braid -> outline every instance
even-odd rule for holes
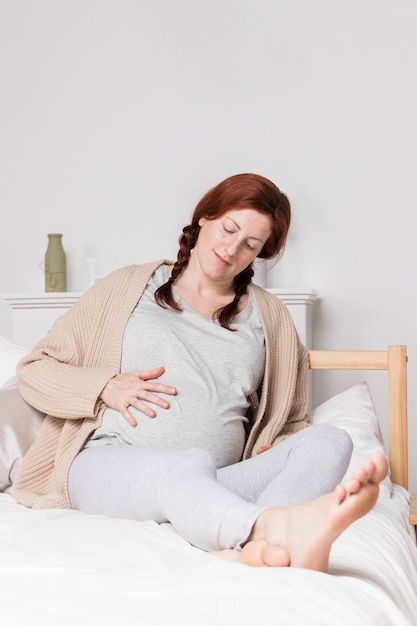
[[[157,289],[155,293],[155,300],[161,307],[166,308],[170,307],[178,311],[182,310],[172,294],[172,285],[178,277],[185,269],[189,262],[191,251],[194,247],[197,240],[200,228],[197,224],[184,227],[182,234],[179,239],[179,248],[176,262],[174,263],[171,275],[167,282]]]
[[[234,280],[235,296],[232,302],[216,311],[215,316],[218,320],[221,326],[229,330],[234,331],[230,326],[230,323],[233,317],[235,317],[238,311],[238,305],[241,296],[247,293],[247,288],[251,281],[254,274],[254,271],[251,264],[237,275]]]

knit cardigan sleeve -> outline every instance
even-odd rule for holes
[[[308,400],[308,351],[300,341],[291,316],[286,306],[277,298],[256,285],[252,285],[251,292],[254,298],[262,324],[265,338],[266,356],[265,370],[259,402],[244,451],[244,459],[255,455],[258,448],[265,445],[272,445],[310,425],[312,420],[307,412]]]

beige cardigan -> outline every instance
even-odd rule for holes
[[[21,360],[17,369],[20,391],[24,399],[46,415],[37,439],[23,459],[13,486],[13,494],[16,500],[27,506],[37,508],[70,508],[67,486],[68,473],[72,462],[91,433],[100,425],[105,405],[98,397],[109,379],[120,372],[123,335],[129,316],[136,305],[151,275],[166,260],[142,265],[133,265],[115,271],[88,290],[70,310],[57,320],[46,337],[33,348],[32,352]],[[244,458],[251,456],[259,446],[273,443],[307,426],[311,419],[306,415],[308,352],[300,342],[287,308],[274,296],[254,284],[250,288],[264,329],[266,348],[265,374],[260,399],[251,397],[252,405],[250,416],[252,425],[244,451]]]

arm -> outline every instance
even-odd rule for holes
[[[283,439],[301,430],[310,424],[310,417],[307,413],[308,399],[308,374],[309,356],[307,350],[300,341],[292,319],[285,305],[273,296],[254,286],[252,291],[258,306],[265,336],[266,354],[265,372],[258,406],[254,406],[255,416],[245,449],[244,458],[247,458],[266,446],[274,445]]]
[[[291,406],[288,416],[282,428],[272,441],[274,445],[291,435],[296,433],[311,425],[311,416],[307,413],[308,395],[308,371],[309,365],[308,356],[308,352],[298,338],[297,342],[298,346],[298,365],[296,383]]]
[[[112,346],[104,341],[109,329],[116,325],[110,323],[110,319],[106,319],[106,308],[102,303],[105,291],[103,284],[100,288],[94,287],[90,290],[65,314],[57,320],[45,338],[36,344],[32,351],[19,362],[17,370],[20,391],[26,401],[45,413],[64,418],[92,417],[97,414],[100,404],[99,395],[110,378],[119,372],[120,353],[117,349],[116,340]]]

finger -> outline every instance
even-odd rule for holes
[[[147,417],[152,418],[156,417],[156,412],[152,408],[140,401],[139,401],[133,405],[139,411],[147,416]]]
[[[260,447],[256,450],[256,454],[258,455],[268,450],[274,446],[271,445],[265,445]]]
[[[154,404],[162,408],[166,409],[170,407],[170,404],[166,398],[159,396],[161,395],[156,395],[153,391],[142,389],[138,395],[138,399],[149,403]]]
[[[123,416],[133,428],[137,426],[137,422],[136,420],[126,407],[125,409],[121,411],[121,412]]]
[[[162,393],[168,395],[176,395],[177,391],[176,387],[171,386],[160,383],[148,383],[146,386],[146,390],[153,392]]]
[[[146,390],[142,389],[132,402],[132,405],[144,412],[145,407],[149,411],[145,411],[147,415],[151,413],[154,417],[155,413],[149,405],[149,404],[153,404],[163,409],[168,409],[170,406],[169,402],[165,399],[150,392]]]
[[[159,367],[152,370],[140,371],[133,372],[138,376],[139,379],[144,380],[148,380],[158,378],[165,372],[165,368],[162,366]]]
[[[156,417],[156,413],[154,409],[149,404],[154,404],[163,408],[169,408],[169,405],[167,401],[161,398],[150,393],[143,389],[141,389],[132,397],[130,401],[130,405],[148,417],[152,418]]]

